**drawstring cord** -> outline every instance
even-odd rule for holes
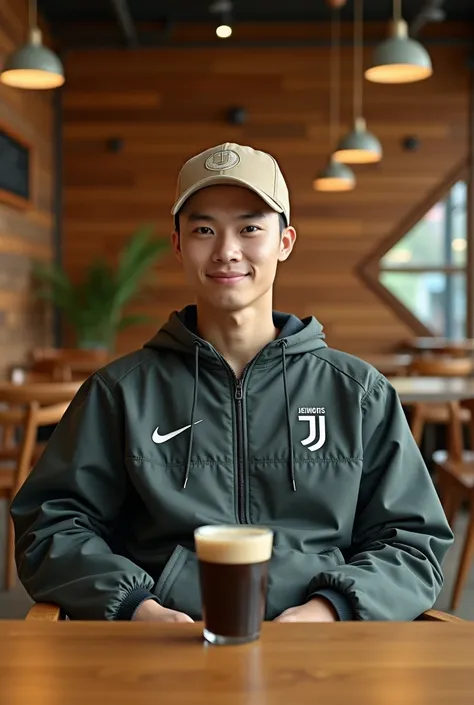
[[[287,340],[281,340],[283,375],[286,410],[288,439],[289,443],[290,463],[290,478],[293,491],[297,491],[295,473],[295,467],[293,445],[293,438],[290,413],[290,404],[287,381],[286,354]],[[200,341],[194,341],[195,351],[195,364],[194,387],[190,426],[190,431],[185,476],[183,484],[183,489],[185,489],[189,481],[194,433],[194,420],[197,401],[199,382],[199,353],[201,345]]]
[[[190,431],[186,469],[183,487],[185,489],[189,480],[191,461],[193,441],[194,431],[194,419],[197,399],[199,382],[199,353],[201,345],[200,341],[194,341],[195,351],[195,366],[194,385],[194,389],[190,425],[191,423]]]
[[[287,426],[290,457],[290,477],[293,491],[297,491],[295,475],[295,468],[293,446],[293,438],[290,414],[290,406],[288,389],[286,363],[286,353],[287,341],[283,339],[280,344],[282,349],[282,358],[283,374],[284,388],[286,407]]]

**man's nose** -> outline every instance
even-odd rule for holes
[[[220,237],[216,238],[216,243],[213,255],[215,261],[227,262],[232,261],[238,261],[242,259],[242,255],[239,243],[237,239],[230,235]]]

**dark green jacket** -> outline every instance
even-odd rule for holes
[[[271,559],[266,620],[320,592],[333,601],[342,619],[379,620],[411,620],[433,605],[443,583],[441,564],[453,538],[432,482],[409,429],[395,390],[374,368],[356,358],[328,348],[318,321],[274,313],[274,320],[282,333],[253,359],[238,382],[228,364],[212,346],[194,334],[196,311],[192,306],[172,317],[144,349],[111,363],[86,381],[55,431],[43,455],[12,504],[18,572],[23,585],[34,600],[55,602],[73,619],[129,619],[142,600],[151,595],[163,605],[202,618],[197,564],[192,531],[200,525],[238,522],[270,526],[274,532],[274,551]]]

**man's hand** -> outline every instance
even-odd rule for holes
[[[287,609],[274,620],[277,622],[331,622],[338,621],[337,613],[331,603],[327,600],[321,597],[314,597],[305,604]]]
[[[191,617],[181,612],[166,608],[160,605],[154,599],[147,599],[140,604],[133,616],[132,621],[143,621],[170,622],[193,623],[194,621]]]

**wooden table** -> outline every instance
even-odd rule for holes
[[[409,354],[368,354],[368,355],[359,356],[378,370],[383,375],[388,376],[397,375],[407,371],[408,368],[413,360],[413,356]]]
[[[46,404],[52,404],[70,401],[76,394],[83,382],[79,381],[67,382],[27,382],[23,384],[16,384],[10,381],[0,381],[0,401],[5,400],[14,403],[19,403],[35,401]]]
[[[435,403],[453,401],[458,401],[465,398],[474,398],[474,378],[470,377],[408,377],[396,376],[388,379],[396,390],[402,403],[406,404],[418,402],[431,403]]]
[[[449,624],[420,622],[407,623],[359,622],[328,624],[264,623],[261,641],[238,647],[207,646],[201,639],[201,624],[106,623],[68,622],[52,623],[26,622],[0,622],[0,703],[7,705],[183,705],[312,705],[471,705],[474,701],[474,623]]]
[[[409,350],[419,352],[427,352],[431,351],[436,352],[446,352],[453,351],[469,353],[474,352],[474,339],[470,338],[452,339],[440,337],[432,337],[419,337],[408,340],[406,346]]]

